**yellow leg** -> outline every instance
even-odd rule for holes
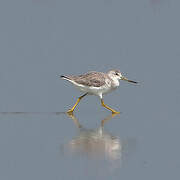
[[[73,114],[73,112],[75,108],[83,97],[85,97],[88,93],[85,94],[79,97],[74,105],[71,109],[66,112],[69,114]]]
[[[101,99],[101,105],[106,108],[112,112],[112,114],[118,114],[121,113],[114,110],[105,104],[104,103],[103,99]]]

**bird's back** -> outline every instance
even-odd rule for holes
[[[101,72],[98,72],[92,71],[85,74],[76,76],[70,76],[72,75],[66,76],[60,76],[63,78],[72,82],[74,81],[74,82],[82,85],[87,86],[99,87],[105,85],[105,79],[108,78],[106,74]]]

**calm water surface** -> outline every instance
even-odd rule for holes
[[[0,119],[0,179],[5,180],[67,180],[71,179],[80,180],[102,179],[107,180],[111,179],[158,180],[180,179],[180,145],[179,141],[180,133],[180,69],[180,25],[179,21],[180,13],[179,9],[180,5],[180,0],[123,0],[119,1],[109,0],[74,1],[40,0],[11,0],[7,1],[1,0],[0,5]],[[75,116],[70,117],[63,113],[53,113],[57,112],[63,112],[69,109],[81,94],[73,88],[71,84],[57,78],[56,74],[79,74],[93,70],[106,72],[115,68],[120,69],[128,78],[139,82],[139,86],[121,82],[119,89],[104,97],[105,103],[122,113],[111,118],[110,112],[101,107],[99,99],[93,96],[85,97],[79,105],[74,114]]]
[[[0,140],[1,144],[1,176],[5,179],[17,178],[18,179],[47,179],[51,178],[56,179],[60,179],[76,177],[77,179],[84,176],[91,178],[106,178],[114,174],[118,173],[121,168],[126,167],[129,162],[133,160],[134,153],[136,153],[136,138],[124,135],[120,136],[121,134],[119,128],[112,132],[111,128],[108,128],[108,125],[116,123],[121,123],[120,116],[119,114],[114,117],[110,114],[102,119],[95,118],[95,116],[84,116],[82,121],[73,116],[68,116],[63,113],[1,113],[0,132],[1,136]],[[88,120],[94,121],[94,125],[88,128],[86,125]],[[95,115],[100,116],[100,113]]]

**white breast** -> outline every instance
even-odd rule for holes
[[[105,94],[106,94],[116,89],[119,85],[119,81],[116,82],[112,85],[111,81],[108,79],[107,78],[105,85],[104,85],[100,87],[85,86],[77,83],[73,81],[71,81],[75,86],[77,88],[81,91],[87,93],[98,96],[101,98],[102,98],[102,95]]]

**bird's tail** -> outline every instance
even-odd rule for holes
[[[68,77],[64,75],[60,75],[59,77],[63,79],[68,79]]]
[[[60,78],[66,80],[71,81],[71,78],[67,76],[63,75],[59,75]]]

